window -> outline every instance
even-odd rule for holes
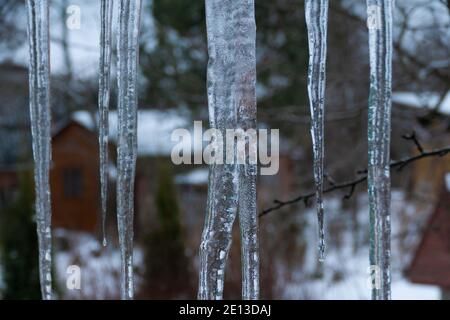
[[[82,196],[83,190],[83,181],[82,170],[78,168],[72,168],[68,169],[65,169],[64,172],[63,176],[64,182],[64,193],[65,197],[70,198],[78,198]]]

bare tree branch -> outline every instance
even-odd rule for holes
[[[423,148],[416,136],[414,132],[403,136],[404,139],[412,141],[415,145],[420,154],[396,161],[391,162],[390,167],[391,171],[395,169],[398,172],[408,165],[414,162],[425,158],[434,157],[443,157],[450,153],[450,145],[439,149],[426,151]],[[340,183],[337,183],[327,175],[324,177],[331,183],[329,188],[324,189],[324,194],[330,193],[342,189],[348,189],[348,192],[344,195],[344,199],[349,199],[354,193],[356,186],[366,181],[368,172],[366,168],[357,172],[361,176],[353,180]],[[309,193],[301,195],[289,200],[283,201],[276,199],[273,201],[274,205],[260,212],[259,217],[264,216],[271,212],[276,211],[287,206],[295,204],[303,201],[307,206],[309,201],[309,200],[315,196],[315,192],[309,192]]]

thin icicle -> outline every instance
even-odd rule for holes
[[[259,299],[259,250],[258,227],[257,201],[256,196],[256,182],[257,166],[252,164],[246,164],[245,166],[241,166],[239,192],[239,214],[241,234],[242,274],[242,298],[245,300],[255,300]]]
[[[390,158],[390,130],[391,108],[392,60],[392,36],[393,0],[367,0],[370,56],[370,87],[368,133],[369,159],[368,184],[370,215],[370,264],[375,273],[375,277],[380,278],[379,287],[375,286],[372,291],[372,298],[378,300],[386,300],[391,298],[390,277],[390,174],[389,168]]]
[[[237,150],[239,159],[239,152],[245,152],[245,165],[240,165],[239,182],[239,218],[241,234],[242,276],[242,298],[246,300],[255,300],[259,298],[259,250],[258,227],[257,196],[256,186],[257,182],[257,139],[256,131],[257,127],[256,80],[256,30],[254,6],[254,0],[241,1],[239,24],[234,37],[237,42],[237,51],[234,55],[235,67],[239,72],[235,75],[235,81],[239,90],[236,94],[235,102],[238,107],[238,127],[247,133],[246,146],[244,150]]]
[[[205,0],[209,58],[207,78],[209,114],[211,127],[219,130],[224,138],[226,129],[233,129],[239,125],[243,128],[256,128],[256,109],[255,86],[256,79],[255,62],[255,39],[256,31],[254,15],[254,1]],[[239,197],[242,197],[239,205],[241,225],[243,264],[243,299],[257,299],[259,294],[259,264],[257,230],[256,201],[256,166],[243,166],[227,163],[225,164],[212,164],[210,168],[207,210],[200,251],[200,275],[198,299],[222,299],[226,262],[232,239],[232,228],[236,215]],[[236,146],[227,149],[227,157],[236,159]]]
[[[134,205],[134,183],[137,152],[137,75],[139,46],[139,35],[141,8],[141,0],[120,0],[119,11],[118,58],[118,111],[119,115],[118,128],[118,170],[117,193],[117,212],[119,236],[119,242],[121,250],[122,267],[121,276],[121,299],[132,299],[134,294],[133,267],[133,227]]]
[[[49,8],[47,0],[27,0],[28,28],[29,50],[30,57],[29,64],[30,116],[32,135],[33,154],[35,166],[34,170],[36,201],[36,215],[39,252],[39,270],[42,298],[48,300],[52,299],[51,254],[51,210],[49,176],[51,156],[51,118],[49,100],[50,95],[49,34]]]
[[[113,7],[113,0],[101,0],[101,22],[100,45],[99,80],[99,93],[98,97],[99,117],[99,139],[100,161],[101,204],[102,216],[102,227],[103,245],[107,246],[106,229],[107,205],[108,191],[108,138],[109,132],[108,117],[109,109],[110,87],[111,48],[112,11]]]
[[[309,46],[308,92],[310,101],[311,123],[311,132],[314,157],[314,176],[316,187],[316,205],[318,220],[318,227],[319,243],[318,247],[319,261],[325,260],[325,240],[324,223],[323,200],[323,176],[324,154],[324,115],[326,72],[327,31],[328,17],[328,0],[305,0],[305,13],[308,32]]]

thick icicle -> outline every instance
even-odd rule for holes
[[[226,129],[232,129],[238,126],[245,128],[256,128],[256,109],[255,86],[256,77],[255,64],[255,37],[254,0],[235,1],[229,0],[205,0],[209,58],[207,78],[209,114],[211,128],[219,129],[224,138]],[[225,267],[232,238],[232,227],[235,219],[240,195],[242,197],[239,205],[241,225],[243,264],[243,299],[257,299],[259,292],[259,264],[257,230],[256,201],[256,166],[248,166],[227,163],[223,164],[212,164],[210,168],[208,197],[206,217],[200,250],[200,275],[198,299],[222,299]],[[231,158],[236,158],[236,148],[234,147],[226,151]]]
[[[134,183],[137,152],[137,75],[139,46],[139,35],[141,8],[141,0],[120,0],[119,11],[118,58],[118,112],[119,116],[118,127],[118,162],[117,201],[117,215],[122,264],[121,277],[121,299],[132,299],[134,292],[133,269],[133,227],[134,205]]]
[[[102,224],[103,244],[105,247],[107,243],[106,234],[107,199],[108,197],[108,138],[109,132],[108,117],[109,109],[110,87],[111,41],[112,18],[113,0],[101,0],[101,22],[100,45],[99,76],[99,93],[98,97],[99,117],[99,139],[100,161],[100,173],[101,195]]]
[[[319,244],[318,246],[319,260],[323,261],[325,257],[325,241],[324,222],[323,199],[323,176],[324,154],[324,115],[326,72],[327,31],[328,17],[328,0],[305,0],[305,14],[308,32],[309,46],[308,92],[310,101],[311,123],[311,132],[313,149],[314,165],[314,176],[316,188],[316,205],[318,220],[318,226]]]
[[[393,0],[367,0],[370,56],[370,90],[369,105],[368,136],[369,157],[368,184],[370,215],[370,264],[376,278],[372,293],[372,299],[390,299],[391,295],[390,282],[390,175],[389,167],[390,159],[390,130],[391,106],[392,58],[392,34]]]
[[[51,209],[49,175],[51,156],[51,117],[49,101],[50,72],[49,57],[49,9],[47,0],[27,0],[28,28],[29,50],[30,57],[29,64],[30,116],[32,135],[33,154],[35,166],[34,173],[35,182],[37,227],[39,250],[39,270],[42,298],[48,300],[52,298],[51,255]]]

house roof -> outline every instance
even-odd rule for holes
[[[176,184],[183,185],[207,185],[208,181],[209,170],[206,166],[202,168],[198,168],[190,171],[186,173],[177,175],[175,179]]]
[[[437,285],[441,287],[450,288],[450,195],[449,188],[450,177],[447,173],[439,202],[426,225],[422,238],[417,248],[410,266],[406,273],[410,280],[416,283]]]
[[[186,128],[188,124],[188,118],[173,110],[166,111],[152,110],[138,110],[138,123],[137,128],[138,140],[138,154],[141,156],[170,156],[173,146],[178,143],[171,141],[171,135],[173,130],[179,128]],[[73,120],[94,131],[96,127],[92,114],[86,111],[78,111],[73,114]],[[118,121],[118,115],[116,111],[110,111],[109,116],[109,136],[112,141],[117,141]]]
[[[420,108],[432,110],[436,109],[436,111],[442,114],[450,115],[450,92],[449,90],[443,98],[442,94],[435,92],[426,92],[422,93],[410,92],[394,92],[392,95],[392,102],[395,104],[416,108]],[[439,106],[438,110],[436,108]]]

